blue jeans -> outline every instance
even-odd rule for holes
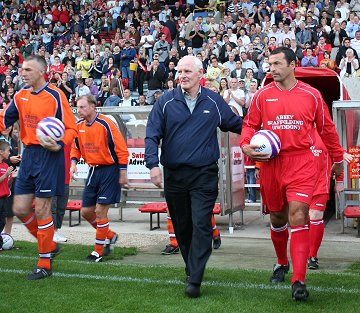
[[[255,173],[255,169],[246,169],[246,183],[249,184],[256,184]],[[256,188],[254,187],[248,187],[249,196],[249,200],[256,202]]]
[[[149,61],[151,64],[153,57],[153,47],[149,47],[151,48],[145,48],[145,52],[148,56],[149,57]],[[146,64],[143,65],[146,66]]]
[[[126,67],[122,67],[122,78],[127,78],[129,81],[129,88],[132,92],[133,90],[133,82],[134,72],[132,71],[130,71],[130,66]]]
[[[114,30],[116,30],[117,26],[117,19],[116,18],[112,20],[112,25],[111,29]]]

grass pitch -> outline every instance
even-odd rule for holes
[[[37,261],[36,244],[17,241],[15,250],[0,252],[0,313],[14,313],[49,312],[53,313],[82,312],[90,313],[109,312],[187,312],[213,313],[228,312],[307,312],[311,313],[322,312],[326,313],[333,312],[358,312],[358,303],[360,296],[360,263],[356,263],[344,272],[335,273],[317,272],[309,272],[307,280],[310,296],[307,302],[299,303],[292,301],[290,295],[290,279],[291,275],[287,275],[287,283],[279,285],[269,284],[270,271],[244,270],[223,270],[207,268],[202,289],[202,297],[198,299],[189,299],[184,296],[184,267],[148,265],[126,265],[121,262],[123,258],[137,253],[135,248],[116,248],[113,253],[101,263],[94,264],[82,261],[93,247],[77,245],[63,245],[63,251],[55,260],[53,266],[53,277],[37,281],[27,281],[26,276]]]

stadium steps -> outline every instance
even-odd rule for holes
[[[109,31],[102,31],[99,33],[99,37],[100,41],[103,39],[105,39],[106,43],[111,43],[112,38],[113,39],[115,35],[115,31],[111,30]]]
[[[131,94],[131,96],[132,98],[137,100],[139,97],[138,89],[136,88]],[[144,91],[144,95],[146,96],[148,89],[148,85],[146,80],[143,85]]]

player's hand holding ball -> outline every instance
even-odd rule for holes
[[[273,132],[269,130],[261,130],[256,132],[252,138],[249,145],[245,145],[242,149],[245,154],[249,156],[252,160],[260,162],[268,161],[278,155],[281,149],[281,145],[279,137]]]
[[[53,152],[57,152],[63,147],[57,143],[61,141],[64,135],[65,127],[63,123],[58,119],[54,117],[47,117],[40,121],[37,126],[36,132],[36,136],[41,146]]]
[[[60,150],[61,148],[61,147],[55,140],[48,136],[46,137],[41,136],[37,135],[37,139],[38,139],[40,145],[46,149],[52,151],[52,152],[56,152]]]

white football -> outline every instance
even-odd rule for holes
[[[273,158],[279,154],[281,147],[281,143],[279,137],[273,132],[269,130],[259,130],[261,131],[256,132],[249,143],[252,144],[259,146],[254,150],[257,152],[265,153],[269,155],[269,158]]]
[[[56,141],[58,141],[62,140],[65,131],[65,127],[62,121],[54,117],[47,117],[43,119],[38,123],[36,131],[36,135],[40,137],[45,137],[49,136],[50,137]]]
[[[3,241],[2,249],[5,250],[9,250],[13,248],[14,246],[14,241],[11,235],[10,235],[6,233],[3,233],[1,234]]]

